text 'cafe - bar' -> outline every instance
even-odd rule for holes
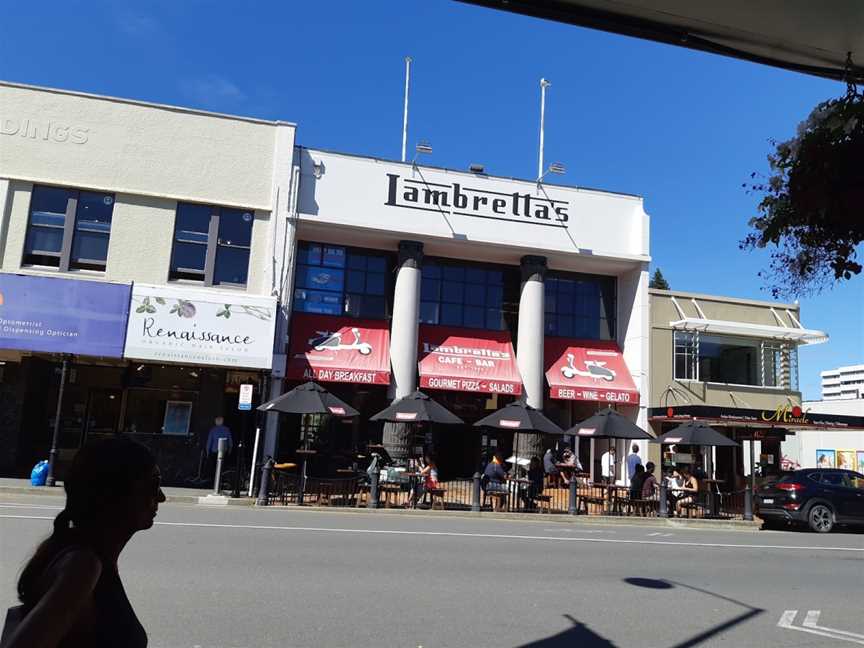
[[[396,399],[419,388],[470,424],[516,398],[523,398],[566,429],[610,404],[646,427],[646,405],[639,396],[647,393],[647,296],[648,218],[638,197],[400,163],[302,148],[296,149],[301,168],[298,205],[296,266],[287,352],[286,389],[308,380],[318,381],[361,413],[354,421],[321,422],[322,429],[310,430],[322,447],[348,455],[382,439],[387,447],[387,431],[368,419]],[[496,447],[509,451],[511,441],[470,427],[424,430],[424,444],[438,451],[441,471],[473,474],[480,451]],[[495,210],[495,200],[516,196],[521,209]],[[301,442],[286,431],[280,451]]]

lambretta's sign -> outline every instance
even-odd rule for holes
[[[509,193],[471,187],[455,182],[446,184],[406,178],[398,174],[388,173],[386,206],[398,207],[488,219],[513,221],[538,225],[567,228],[569,203],[563,200],[556,200],[546,196],[533,196],[528,193],[513,192]]]
[[[15,136],[30,139],[38,139],[60,143],[85,144],[89,137],[89,129],[82,127],[49,120],[38,120],[30,118],[12,118],[0,117],[0,135]]]

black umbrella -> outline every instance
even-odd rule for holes
[[[400,423],[417,423],[426,422],[457,425],[464,424],[464,421],[421,391],[417,390],[410,394],[399,399],[383,410],[372,416],[370,420],[379,420]]]
[[[560,435],[564,432],[559,426],[549,419],[539,410],[529,405],[522,399],[511,403],[478,421],[473,425],[492,427],[522,432],[534,432]]]
[[[631,420],[610,408],[607,408],[567,430],[566,434],[593,438],[616,439],[653,439],[653,436],[635,424]]]
[[[659,444],[676,444],[702,446],[729,447],[734,447],[740,444],[719,433],[703,421],[691,420],[673,429],[656,439]]]
[[[271,401],[260,405],[257,409],[264,412],[275,412],[305,414],[328,414],[343,417],[352,417],[358,415],[358,411],[314,382],[309,382],[299,386]]]

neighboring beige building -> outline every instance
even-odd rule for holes
[[[726,478],[732,488],[734,477],[749,474],[750,441],[755,438],[754,455],[770,465],[779,466],[782,459],[780,444],[790,429],[804,423],[798,380],[798,352],[801,345],[825,342],[829,337],[824,333],[802,327],[799,305],[651,289],[649,293],[651,320],[651,407],[649,419],[655,433],[660,434],[687,420],[703,419],[742,443],[743,457],[739,449],[720,449],[712,454],[719,476]],[[659,459],[659,449],[654,445],[655,460]]]
[[[81,280],[131,286],[129,326],[122,357],[97,357],[73,347],[63,355],[71,360],[61,415],[61,447],[74,448],[87,436],[124,431],[139,435],[161,454],[164,472],[182,473],[184,467],[166,462],[165,453],[184,452],[187,466],[198,466],[198,450],[183,445],[192,433],[205,437],[215,415],[224,413],[237,434],[237,384],[252,382],[261,388],[274,365],[273,332],[281,317],[277,308],[288,273],[281,263],[287,242],[295,135],[295,125],[114,98],[0,82],[0,279],[6,292],[24,284],[21,275],[57,278],[62,293],[63,281]],[[14,409],[0,421],[0,440],[17,455],[19,467],[45,455],[53,424],[61,355],[13,339],[0,346],[0,360],[4,360],[0,393]],[[234,343],[209,343],[223,332]],[[74,321],[77,309],[65,305],[63,314]],[[205,332],[206,338],[195,339],[192,331]],[[6,303],[6,312],[21,305]]]

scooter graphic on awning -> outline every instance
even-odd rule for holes
[[[318,331],[319,337],[309,339],[309,345],[316,351],[330,351],[355,350],[362,355],[370,355],[373,349],[370,343],[360,341],[360,332],[358,328],[352,326],[351,333],[353,333],[354,339],[350,344],[344,344],[342,339],[343,331],[332,333],[325,331]]]
[[[560,369],[565,378],[571,379],[578,375],[596,380],[614,381],[616,377],[615,371],[606,367],[606,362],[602,361],[588,360],[584,360],[585,370],[578,369],[574,366],[575,358],[573,354],[567,353],[567,365]]]

